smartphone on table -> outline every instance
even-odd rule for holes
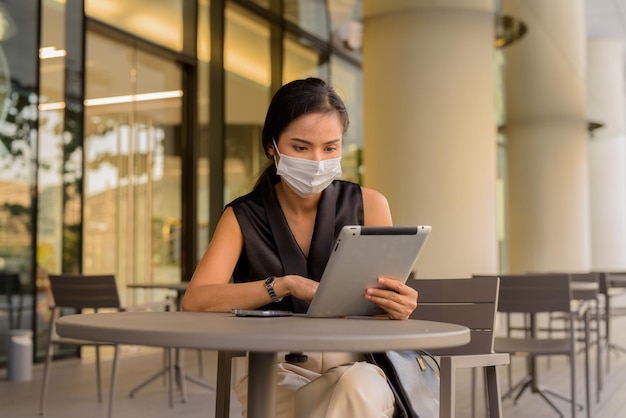
[[[231,312],[235,315],[241,317],[278,317],[291,316],[294,314],[290,311],[280,310],[260,310],[238,309],[232,309]]]

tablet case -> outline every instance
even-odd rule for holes
[[[410,274],[421,250],[431,230],[431,226],[390,226],[386,227],[349,225],[342,228],[325,269],[315,296],[306,313],[310,317],[332,317],[370,315],[385,313],[375,305],[364,298],[365,290],[370,287],[379,287],[376,279],[380,276],[392,277],[405,282]]]

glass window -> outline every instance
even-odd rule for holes
[[[268,23],[238,7],[226,7],[225,36],[226,106],[225,112],[226,129],[224,170],[225,177],[224,200],[228,202],[251,190],[255,180],[262,170],[266,159],[261,146],[261,132],[270,96],[271,73],[270,68],[270,29]]]
[[[335,56],[331,56],[330,64],[331,84],[344,101],[349,114],[350,122],[349,128],[344,138],[342,161],[343,178],[350,181],[361,183],[362,148],[363,144],[362,121],[362,74],[360,69],[340,58]]]
[[[38,216],[38,248],[37,261],[42,272],[57,273],[62,272],[63,195],[62,191],[63,155],[63,141],[65,93],[65,8],[54,1],[48,0],[43,3],[42,14],[40,64],[40,97],[39,142],[38,193],[40,210]],[[38,288],[44,288],[46,279],[39,278]]]
[[[208,0],[200,0],[199,6],[197,44],[198,48],[197,54],[198,58],[198,106],[199,142],[198,147],[199,153],[197,171],[198,180],[197,185],[197,222],[198,228],[197,257],[198,261],[205,251],[209,241],[209,162],[208,139],[210,113],[209,104],[210,91],[209,87],[210,39],[210,5]]]
[[[319,52],[310,46],[302,43],[298,37],[288,32],[284,38],[283,46],[284,50],[283,84],[293,80],[309,77],[319,77],[327,80],[328,72],[328,66],[320,63],[320,56]]]
[[[270,9],[270,0],[251,0],[251,2],[256,4],[263,8]]]
[[[354,59],[360,62],[362,58],[361,54],[363,30],[362,19],[362,2],[354,0],[328,0],[328,12],[330,19],[332,42],[335,48]]]
[[[38,2],[13,2],[0,2],[0,109],[0,303],[2,307],[0,316],[0,366],[6,362],[8,330],[15,328],[29,329],[35,321],[35,303],[32,285],[33,228],[35,216],[32,196],[35,183],[36,144],[37,134],[38,46],[37,31],[39,9]],[[13,298],[8,300],[9,291]]]
[[[305,31],[310,33],[323,40],[329,40],[330,31],[326,4],[326,0],[300,0],[298,1],[285,1],[283,4],[283,15],[286,20],[292,22]]]
[[[182,84],[182,75],[178,64],[89,32],[87,38],[85,142],[84,217],[83,272],[88,273],[115,273],[122,289],[127,283],[178,282],[180,278],[181,176],[180,137]]]
[[[88,16],[106,23],[110,25],[176,51],[183,51],[183,33],[182,29],[183,15],[183,2],[187,0],[85,0],[85,11]]]

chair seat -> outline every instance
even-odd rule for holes
[[[510,364],[510,358],[509,353],[500,352],[500,353],[477,354],[463,355],[458,355],[450,356],[453,360],[457,368],[471,368],[506,365]]]
[[[560,354],[569,355],[571,351],[571,343],[569,339],[529,339],[513,338],[499,337],[494,339],[494,349],[496,352],[516,354],[519,355],[551,355]]]

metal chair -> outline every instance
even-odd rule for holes
[[[50,375],[50,364],[53,358],[54,346],[60,344],[66,344],[78,346],[94,346],[96,355],[97,402],[102,402],[100,355],[100,347],[109,346],[114,347],[114,353],[112,365],[110,389],[108,404],[108,417],[112,417],[112,411],[118,365],[118,344],[60,337],[55,333],[55,323],[59,316],[65,313],[79,313],[86,309],[92,309],[95,315],[101,309],[117,311],[126,310],[121,305],[114,274],[106,275],[50,275],[49,279],[51,295],[53,300],[51,307],[52,313],[50,323],[39,408],[39,415],[43,415]],[[165,310],[170,310],[173,303],[170,299],[162,302],[132,308],[133,310],[144,309],[148,307],[162,306]],[[169,373],[169,386],[170,406],[173,402],[173,373]],[[170,349],[166,347],[167,359],[172,364]]]
[[[530,319],[529,333],[521,336],[496,337],[494,341],[495,351],[507,353],[517,356],[525,356],[528,361],[528,375],[509,390],[505,397],[511,396],[516,390],[515,402],[527,388],[537,394],[562,416],[561,411],[548,396],[552,396],[569,402],[571,406],[572,417],[576,416],[576,411],[584,409],[576,401],[576,369],[575,365],[576,349],[576,313],[571,310],[572,293],[569,274],[529,274],[514,276],[500,276],[500,287],[498,311],[509,314],[517,313],[528,315]],[[559,355],[568,356],[570,367],[570,383],[571,393],[570,398],[551,389],[538,384],[537,377],[536,357]],[[541,338],[537,332],[537,314],[554,312],[568,316],[567,336],[558,338]],[[589,358],[585,356],[585,379],[586,399],[589,400]],[[589,312],[585,311],[585,350],[588,354],[589,332]],[[587,403],[587,415],[590,416],[589,403]]]
[[[600,308],[600,274],[596,272],[577,272],[575,273],[568,273],[570,278],[570,285],[572,293],[572,309],[577,313],[576,320],[583,323],[583,335],[582,342],[587,337],[584,333],[584,325],[586,318],[585,314],[589,311],[589,319],[594,323],[589,328],[588,332],[595,335],[594,341],[589,341],[587,349],[593,344],[596,344],[596,401],[599,402],[601,392],[603,385],[602,354],[601,332],[603,317]],[[552,320],[559,317],[552,314],[550,319],[549,330],[552,331]],[[585,356],[589,356],[589,352],[585,352]]]
[[[494,325],[498,300],[499,279],[495,277],[486,277],[482,278],[450,279],[408,279],[407,284],[419,292],[418,306],[410,318],[460,324],[470,328],[471,342],[465,346],[428,351],[439,358],[441,367],[440,376],[440,416],[453,418],[455,414],[455,380],[456,370],[462,368],[483,368],[485,375],[488,417],[502,417],[501,402],[497,366],[509,364],[510,356],[506,353],[497,353],[493,351],[494,333]]]
[[[621,346],[613,342],[611,338],[611,322],[614,317],[626,315],[626,306],[614,306],[612,303],[613,299],[626,295],[626,272],[600,272],[600,293],[602,296],[603,303],[601,316],[604,321],[605,334],[604,332],[606,355],[606,372],[609,372],[610,366],[611,352],[618,353],[626,353],[626,347]]]
[[[55,344],[70,344],[78,346],[92,345],[96,347],[96,374],[98,402],[102,402],[100,351],[100,346],[112,346],[114,350],[108,408],[108,416],[111,417],[114,391],[117,371],[118,349],[118,344],[62,338],[55,334],[55,322],[65,309],[70,309],[75,313],[87,309],[93,309],[95,313],[100,309],[122,310],[114,275],[89,276],[77,275],[50,275],[49,279],[51,292],[53,300],[46,355],[39,408],[39,415],[43,415],[49,380],[49,370]]]

